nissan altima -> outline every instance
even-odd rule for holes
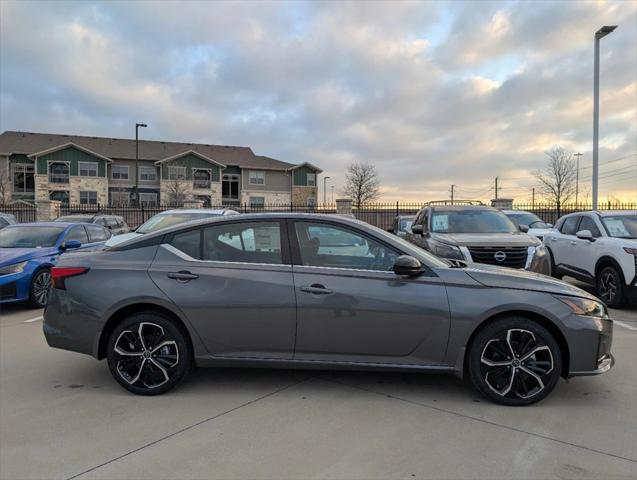
[[[272,367],[317,369],[402,370],[447,373],[468,377],[476,389],[498,404],[527,405],[547,397],[561,377],[600,374],[610,369],[615,361],[611,354],[612,324],[604,304],[583,290],[539,274],[481,264],[442,260],[396,236],[355,220],[336,216],[289,213],[219,217],[172,226],[93,254],[67,253],[51,271],[52,286],[44,316],[44,333],[50,346],[105,358],[115,380],[130,392],[145,395],[161,394],[177,386],[194,366]]]

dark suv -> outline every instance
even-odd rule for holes
[[[499,210],[484,205],[477,202],[443,202],[429,202],[418,214],[406,239],[438,256],[453,260],[467,261],[528,270],[549,275],[550,271],[550,264],[545,248],[538,239],[527,234]]]
[[[102,226],[110,230],[112,235],[118,235],[127,233],[131,231],[130,228],[121,216],[105,214],[76,214],[72,215],[62,216],[55,220],[60,222],[79,223],[90,223]]]

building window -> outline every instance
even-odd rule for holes
[[[33,193],[35,189],[34,180],[34,164],[13,164],[13,190],[14,194],[22,194]]]
[[[140,203],[142,206],[151,207],[157,206],[157,194],[155,193],[140,193],[139,195],[139,199]]]
[[[95,191],[80,191],[80,204],[84,205],[87,204],[97,204],[97,192]]]
[[[168,176],[169,180],[181,180],[186,179],[186,167],[184,166],[168,166]]]
[[[141,166],[140,169],[139,177],[140,181],[156,181],[157,179],[157,172],[156,167],[152,166]]]
[[[316,186],[316,174],[314,173],[307,173],[307,180],[306,182],[307,186]]]
[[[250,197],[250,207],[253,208],[264,208],[265,202],[265,198],[263,197]]]
[[[211,174],[210,170],[205,169],[195,169],[193,172],[193,188],[202,189],[209,189],[211,185],[211,180],[210,182]]]
[[[252,185],[265,185],[265,172],[263,171],[249,171],[249,184]]]
[[[238,201],[239,197],[239,188],[240,180],[239,175],[231,174],[225,174],[222,178],[222,201]]]
[[[69,166],[67,163],[59,162],[54,162],[49,165],[49,183],[69,183]]]
[[[79,176],[86,177],[98,177],[98,164],[93,162],[79,162]]]
[[[124,180],[128,180],[129,178],[129,166],[127,165],[113,165],[112,168],[112,179]]]
[[[67,191],[51,191],[49,195],[50,200],[60,201],[62,203],[68,204],[69,202],[69,192]]]
[[[111,204],[121,206],[129,206],[129,192],[125,191],[111,191]]]

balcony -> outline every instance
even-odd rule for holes
[[[51,163],[49,167],[49,183],[62,184],[69,184],[69,166],[64,163]]]
[[[209,179],[195,179],[193,182],[193,188],[196,189],[208,189],[211,187],[211,183]]]
[[[209,170],[197,169],[193,170],[193,189],[211,189],[211,176]]]

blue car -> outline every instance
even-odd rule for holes
[[[50,269],[64,252],[69,251],[101,249],[111,235],[107,229],[99,225],[57,222],[42,222],[10,225],[0,231],[0,304],[27,301],[34,307],[41,308],[46,305],[51,277]]]

